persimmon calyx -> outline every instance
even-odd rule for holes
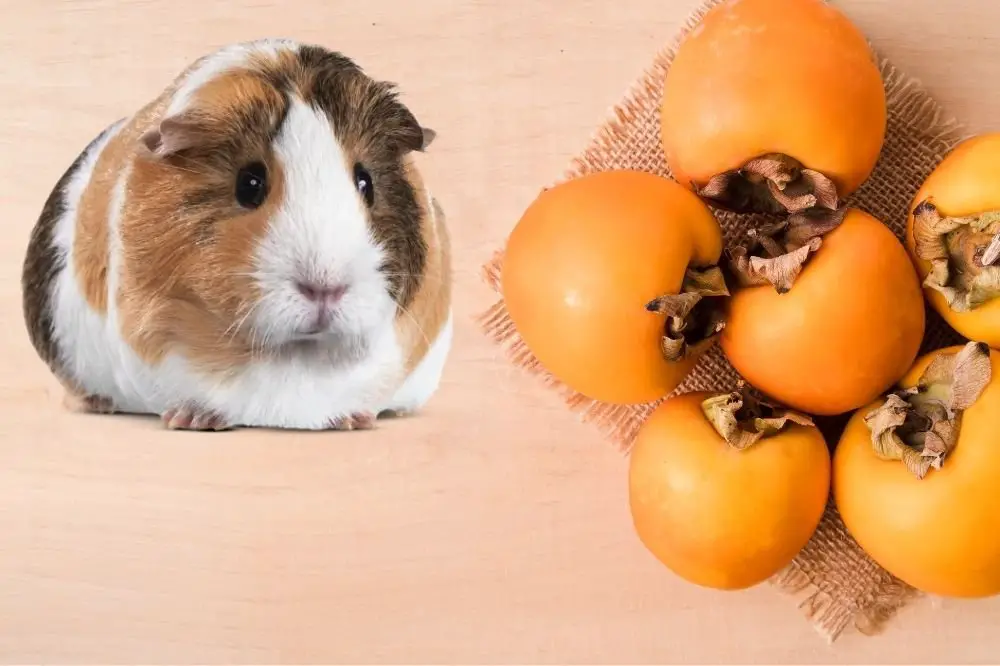
[[[931,269],[924,281],[924,285],[942,294],[953,312],[968,312],[1000,296],[1000,223],[1000,211],[989,211],[976,216],[958,217],[942,216],[936,206],[927,199],[915,206],[913,230],[916,256],[931,263]]]
[[[901,461],[916,478],[923,479],[931,468],[940,469],[958,440],[963,412],[976,402],[991,380],[991,363],[989,346],[980,342],[969,342],[960,351],[936,356],[923,373],[915,387],[887,394],[885,404],[868,413],[864,420],[870,431],[874,451],[880,459]]]
[[[679,293],[663,295],[647,303],[646,310],[667,316],[661,343],[661,351],[665,359],[670,362],[681,361],[702,350],[723,330],[725,323],[723,306],[729,292],[723,273],[717,265],[706,268],[688,267]]]
[[[738,213],[757,213],[780,214],[794,213],[812,208],[837,209],[839,198],[836,187],[832,180],[817,171],[805,168],[795,159],[779,153],[770,153],[752,159],[739,168],[721,173],[713,177],[702,187],[695,188],[697,194],[719,208]]]
[[[775,406],[757,399],[752,395],[745,384],[741,383],[737,390],[727,394],[718,394],[704,400],[701,405],[704,414],[718,434],[731,446],[738,450],[744,450],[762,439],[776,435],[790,424],[814,426],[813,422],[809,416]]]
[[[823,237],[841,224],[846,214],[846,209],[811,209],[790,216],[783,220],[748,231],[749,242],[728,250],[729,268],[740,288],[770,284],[781,294],[790,290],[809,259],[821,247]]]

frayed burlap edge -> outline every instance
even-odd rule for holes
[[[877,634],[889,619],[919,593],[875,564],[850,537],[831,501],[815,536],[790,566],[772,578],[771,584],[794,599],[808,620],[827,641],[832,642],[851,624],[864,635]],[[656,405],[613,405],[594,401],[569,389],[544,369],[519,337],[501,299],[479,317],[484,333],[502,348],[509,361],[537,378],[560,395],[567,406],[586,422],[594,425],[626,454],[637,430]],[[677,47],[689,31],[698,24],[708,10],[725,0],[708,0],[691,14],[671,44],[658,54],[652,64],[632,86],[592,138],[587,148],[571,161],[562,181],[605,169],[618,145],[625,140],[628,125],[652,106],[659,107],[663,82]],[[941,155],[967,136],[959,122],[944,111],[919,82],[896,69],[888,60],[878,55],[889,108],[903,124]],[[842,568],[873,581],[862,593],[837,595],[837,590],[849,582],[833,577],[823,562],[832,559],[849,559],[851,566]],[[483,267],[483,279],[499,295],[503,257],[502,248]],[[681,385],[675,393],[701,388],[696,385]]]

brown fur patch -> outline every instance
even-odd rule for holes
[[[103,315],[107,308],[107,275],[109,259],[109,236],[108,219],[110,199],[118,174],[107,169],[95,172],[82,195],[79,205],[73,249],[73,263],[77,281],[85,299],[93,310]],[[107,148],[99,159],[99,163],[111,160]],[[120,146],[122,142],[111,139]],[[114,164],[122,164],[117,159]]]
[[[408,160],[407,165],[408,178],[416,191],[423,211],[421,229],[424,244],[429,248],[423,277],[408,306],[401,308],[396,320],[396,331],[406,359],[405,370],[407,374],[413,371],[426,354],[430,346],[440,333],[450,311],[452,270],[450,242],[444,212],[435,200],[428,204],[427,192],[422,179],[414,163]]]
[[[287,109],[283,96],[256,73],[242,70],[217,77],[198,90],[193,98],[197,113],[183,130],[199,134],[190,147],[162,159],[138,154],[128,184],[130,199],[120,226],[123,247],[121,288],[118,298],[123,334],[130,345],[146,362],[155,364],[174,347],[182,344],[188,357],[209,369],[224,371],[251,359],[252,347],[238,329],[260,296],[251,276],[253,250],[283,198],[282,167],[270,147]],[[237,170],[257,160],[267,165],[269,190],[264,204],[256,210],[242,209],[233,197]]]

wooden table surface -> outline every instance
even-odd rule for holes
[[[0,334],[0,661],[177,663],[374,662],[971,662],[1000,656],[1000,601],[919,603],[904,612],[880,638],[848,634],[831,647],[821,640],[789,601],[767,587],[724,595],[686,585],[655,563],[633,536],[626,503],[625,460],[536,384],[509,368],[478,332],[472,318],[492,301],[477,272],[543,184],[551,180],[694,6],[696,0],[477,0],[384,0],[380,2],[148,0],[0,0],[0,101],[0,198],[5,226],[0,243],[0,305],[8,323]],[[154,419],[87,417],[64,412],[56,386],[30,348],[20,319],[19,270],[29,229],[54,181],[99,128],[150,100],[187,62],[224,43],[277,34],[344,50],[376,76],[398,81],[416,115],[440,133],[426,161],[426,174],[450,215],[457,263],[455,347],[440,392],[421,418],[384,424],[372,433],[314,434],[239,431],[206,436],[165,432]],[[1000,5],[989,0],[844,0],[840,4],[899,66],[923,80],[947,107],[976,130],[1000,128]]]

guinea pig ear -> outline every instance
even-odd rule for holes
[[[204,124],[190,114],[181,113],[162,119],[158,125],[146,131],[141,137],[140,141],[153,156],[160,158],[168,157],[201,144],[206,138]]]
[[[421,127],[422,135],[422,142],[419,151],[426,151],[436,137],[437,135],[436,131],[428,127]]]
[[[398,144],[404,151],[412,151],[425,152],[436,137],[437,133],[432,129],[421,125],[410,110],[401,103],[396,102],[395,116],[397,121],[397,127],[394,133]]]
[[[410,114],[411,122],[404,122],[404,127],[398,134],[399,143],[404,150],[423,152],[427,150],[438,134],[433,129],[421,126]]]

